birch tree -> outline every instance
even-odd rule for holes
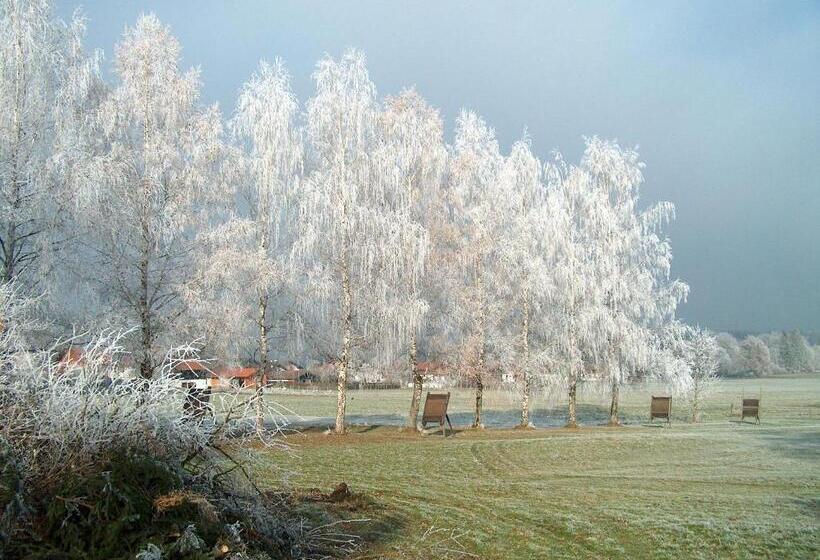
[[[338,60],[327,57],[320,61],[314,74],[316,93],[307,104],[308,132],[311,171],[299,196],[298,236],[292,253],[303,272],[306,292],[300,304],[301,316],[315,345],[336,364],[338,391],[335,432],[345,432],[346,386],[355,352],[376,351],[377,347],[395,349],[399,341],[395,336],[396,330],[385,327],[396,324],[394,286],[410,272],[420,275],[425,247],[420,243],[414,272],[407,269],[407,232],[395,224],[401,217],[387,205],[386,181],[381,181],[374,158],[378,135],[376,91],[366,69],[364,56],[359,51],[349,50]]]
[[[289,253],[292,242],[295,198],[301,178],[303,155],[301,131],[297,122],[299,104],[291,89],[290,76],[281,60],[277,59],[272,63],[261,61],[258,69],[242,87],[231,127],[240,151],[228,160],[237,165],[231,178],[234,185],[231,198],[234,208],[226,222],[208,236],[213,253],[205,261],[205,290],[193,293],[192,303],[205,301],[206,307],[201,313],[219,317],[219,334],[222,338],[233,338],[235,343],[244,344],[248,317],[255,317],[254,356],[259,364],[256,377],[257,424],[263,424],[262,396],[265,376],[270,372],[272,339],[283,322],[275,313],[284,309],[290,277]],[[215,292],[221,303],[218,314],[211,309],[207,294]],[[227,358],[237,355],[238,348],[225,348],[221,353]],[[226,337],[226,330],[234,335]]]
[[[546,257],[548,249],[545,226],[548,219],[545,201],[545,190],[541,180],[541,164],[531,152],[529,138],[525,137],[513,145],[510,156],[505,159],[501,172],[499,182],[502,191],[500,211],[504,213],[507,221],[499,236],[500,270],[509,293],[507,299],[510,303],[509,315],[514,323],[511,336],[512,346],[509,359],[503,361],[505,367],[515,375],[521,396],[521,427],[530,427],[530,398],[533,379],[533,317],[541,311],[541,305],[550,289]]]
[[[385,100],[385,106],[380,118],[380,150],[376,151],[382,176],[387,183],[386,188],[390,210],[396,215],[395,230],[402,239],[400,256],[405,262],[404,268],[406,272],[399,280],[397,291],[399,317],[398,330],[407,336],[407,354],[413,389],[407,426],[416,430],[423,383],[423,372],[418,369],[418,337],[427,309],[427,302],[423,299],[424,279],[418,273],[423,272],[428,252],[430,222],[435,219],[433,210],[442,181],[446,156],[446,150],[443,139],[443,125],[438,111],[426,104],[423,98],[411,88]]]
[[[99,82],[96,56],[87,56],[83,51],[84,21],[77,15],[68,24],[53,17],[51,2],[45,0],[10,0],[0,3],[0,283],[24,277],[18,285],[39,283],[46,277],[51,255],[66,237],[58,227],[73,199],[71,174],[75,171],[76,142],[82,131],[82,111],[86,109],[85,103]]]
[[[650,361],[652,340],[651,330],[659,328],[673,317],[677,305],[686,295],[688,288],[683,282],[670,280],[672,255],[669,241],[662,233],[662,228],[674,215],[674,205],[665,201],[642,210],[638,208],[643,166],[634,150],[622,149],[617,143],[593,137],[588,140],[581,166],[588,175],[592,189],[599,191],[593,199],[601,204],[594,211],[594,218],[587,223],[592,261],[592,285],[597,289],[598,309],[602,314],[599,326],[600,342],[603,352],[599,355],[600,369],[606,371],[611,391],[610,425],[618,425],[619,388],[638,369],[645,368]]]
[[[687,325],[674,320],[663,329],[663,343],[671,356],[668,367],[668,374],[677,393],[681,394],[690,405],[690,419],[694,424],[702,420],[702,410],[705,399],[713,390],[718,380],[718,357],[720,348],[714,336],[704,329]]]
[[[489,344],[499,320],[499,301],[494,295],[500,277],[495,269],[497,254],[496,238],[504,219],[499,198],[499,175],[503,160],[493,131],[475,112],[462,110],[457,120],[454,150],[450,162],[448,192],[451,216],[458,233],[459,255],[455,299],[451,312],[461,331],[461,339],[459,363],[464,376],[476,385],[473,427],[482,428],[483,393]]]
[[[593,233],[597,212],[604,204],[600,190],[595,189],[588,173],[583,168],[566,164],[559,154],[546,170],[550,186],[548,198],[549,226],[549,238],[554,246],[549,265],[553,288],[548,299],[549,311],[541,320],[551,322],[546,328],[555,333],[552,352],[559,367],[558,375],[552,377],[552,382],[561,384],[568,394],[567,427],[577,427],[577,391],[579,383],[592,376],[595,372],[587,365],[596,361],[600,351],[602,311],[594,284]]]
[[[131,341],[142,377],[151,378],[157,364],[158,343],[167,342],[186,311],[182,294],[194,277],[193,261],[199,248],[199,236],[208,223],[209,195],[217,192],[222,144],[221,118],[217,107],[203,107],[199,101],[199,70],[180,72],[180,44],[154,15],[143,15],[134,26],[127,28],[115,51],[114,69],[118,82],[93,115],[99,138],[98,150],[89,160],[82,192],[83,239],[96,259],[87,279],[98,286],[112,314],[127,326],[137,324],[136,340]]]
[[[244,87],[239,99],[234,125],[235,134],[250,146],[249,168],[250,176],[241,194],[249,210],[249,221],[237,224],[239,229],[247,229],[257,249],[251,258],[244,261],[255,273],[247,287],[253,287],[257,298],[258,353],[261,366],[257,375],[257,404],[260,414],[263,381],[269,370],[269,341],[276,317],[271,317],[271,299],[281,297],[287,285],[289,269],[287,262],[287,253],[291,232],[288,227],[292,214],[289,210],[298,184],[302,167],[302,152],[301,135],[296,124],[298,103],[290,88],[290,77],[281,61],[277,59],[272,66],[262,62],[258,72]]]

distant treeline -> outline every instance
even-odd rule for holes
[[[761,377],[780,374],[820,372],[820,344],[812,345],[803,334],[796,330],[785,332],[775,331],[763,334],[751,335],[740,338],[730,333],[724,332],[717,335],[717,341],[720,347],[719,362],[719,375],[727,377]]]

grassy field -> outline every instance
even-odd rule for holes
[[[593,425],[606,421],[606,404],[592,395],[585,396],[579,419],[587,425],[578,431],[561,429],[458,431],[453,437],[404,433],[382,424],[384,420],[400,423],[409,401],[409,391],[360,391],[351,395],[349,411],[362,424],[345,436],[327,436],[318,428],[289,436],[292,453],[259,452],[257,472],[265,486],[328,491],[343,480],[359,498],[347,504],[336,504],[334,515],[370,519],[344,528],[364,539],[359,558],[544,558],[818,558],[820,549],[820,377],[725,381],[709,401],[703,425],[689,425],[681,408],[671,428],[646,427],[649,393],[662,391],[647,387],[627,392],[623,406],[627,427],[609,428]],[[271,397],[321,426],[334,410],[334,394],[276,395]],[[763,395],[763,425],[741,424],[729,416],[730,404],[758,392]],[[516,423],[515,402],[505,393],[490,393],[487,400],[489,424]],[[455,390],[452,403],[455,424],[467,424],[471,402],[471,391]],[[537,403],[536,425],[554,425],[563,421],[563,411]]]

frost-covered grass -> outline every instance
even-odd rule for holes
[[[364,493],[373,501],[348,515],[373,519],[360,529],[371,544],[363,558],[447,558],[445,550],[461,550],[486,558],[816,558],[820,550],[820,377],[727,381],[708,401],[703,425],[690,425],[679,420],[669,428],[648,428],[637,422],[647,412],[649,388],[635,391],[625,397],[624,410],[632,425],[619,429],[589,427],[576,431],[560,429],[462,431],[445,440],[439,435],[420,436],[398,432],[394,426],[357,428],[348,436],[325,436],[318,430],[291,437],[299,458],[271,461],[263,451],[259,458],[263,482],[273,487],[284,478],[296,488],[319,487],[328,492],[336,482],[346,481],[354,493]],[[410,394],[405,391],[351,392],[350,408],[353,414],[387,416],[402,413]],[[763,425],[740,424],[727,416],[730,402],[761,390],[763,397]],[[305,415],[332,416],[333,395],[275,396]],[[512,406],[504,394],[492,393],[487,407],[497,412]],[[590,422],[601,404],[586,397],[579,420]],[[469,391],[456,391],[453,403],[457,412],[469,410]]]
[[[707,398],[703,419],[705,423],[726,420],[732,404],[736,413],[742,396],[762,398],[763,413],[771,421],[777,421],[785,412],[782,408],[787,406],[790,417],[807,416],[811,409],[799,410],[794,408],[805,395],[820,395],[820,382],[816,377],[796,376],[756,379],[720,380],[712,396]],[[354,424],[387,424],[404,425],[409,407],[411,389],[349,391],[347,407],[348,420]],[[318,391],[273,389],[267,397],[279,411],[298,421],[289,411],[300,414],[305,424],[325,426],[333,423],[336,411],[336,391]],[[521,421],[516,395],[506,391],[484,391],[484,422],[489,427],[513,427]],[[622,389],[621,410],[622,420],[628,424],[641,424],[647,420],[650,395],[668,395],[667,389],[659,385],[643,385],[628,389]],[[580,386],[579,391],[579,422],[583,425],[605,424],[609,418],[609,395],[592,387]],[[539,396],[532,396],[532,420],[536,426],[563,426],[566,422],[566,402],[562,394],[551,401]],[[451,392],[450,416],[454,424],[468,426],[472,420],[475,393],[468,389],[444,389]],[[673,423],[688,422],[689,412],[685,404],[677,396],[673,400]]]

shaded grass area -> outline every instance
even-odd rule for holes
[[[352,526],[367,542],[360,558],[458,558],[472,554],[485,558],[816,558],[820,553],[820,378],[797,378],[728,382],[708,403],[705,424],[691,426],[676,419],[671,428],[644,428],[650,388],[633,392],[624,399],[625,416],[634,424],[623,428],[458,431],[453,437],[404,433],[391,426],[357,427],[348,436],[326,436],[317,428],[289,438],[295,447],[292,456],[259,454],[257,468],[263,483],[273,487],[284,482],[298,489],[317,487],[329,492],[341,480],[366,499],[344,516],[372,519]],[[728,416],[730,400],[759,390],[763,389],[763,425],[742,424]],[[403,392],[357,392],[357,405],[364,415],[397,414]],[[490,397],[491,409],[515,416],[512,402],[502,409],[504,394]],[[585,401],[580,419],[589,423],[602,403]],[[325,395],[300,396],[306,408],[321,409]],[[457,415],[471,394],[466,391],[454,394]],[[563,412],[559,409],[539,408],[548,417]],[[287,405],[298,410],[298,402]]]

